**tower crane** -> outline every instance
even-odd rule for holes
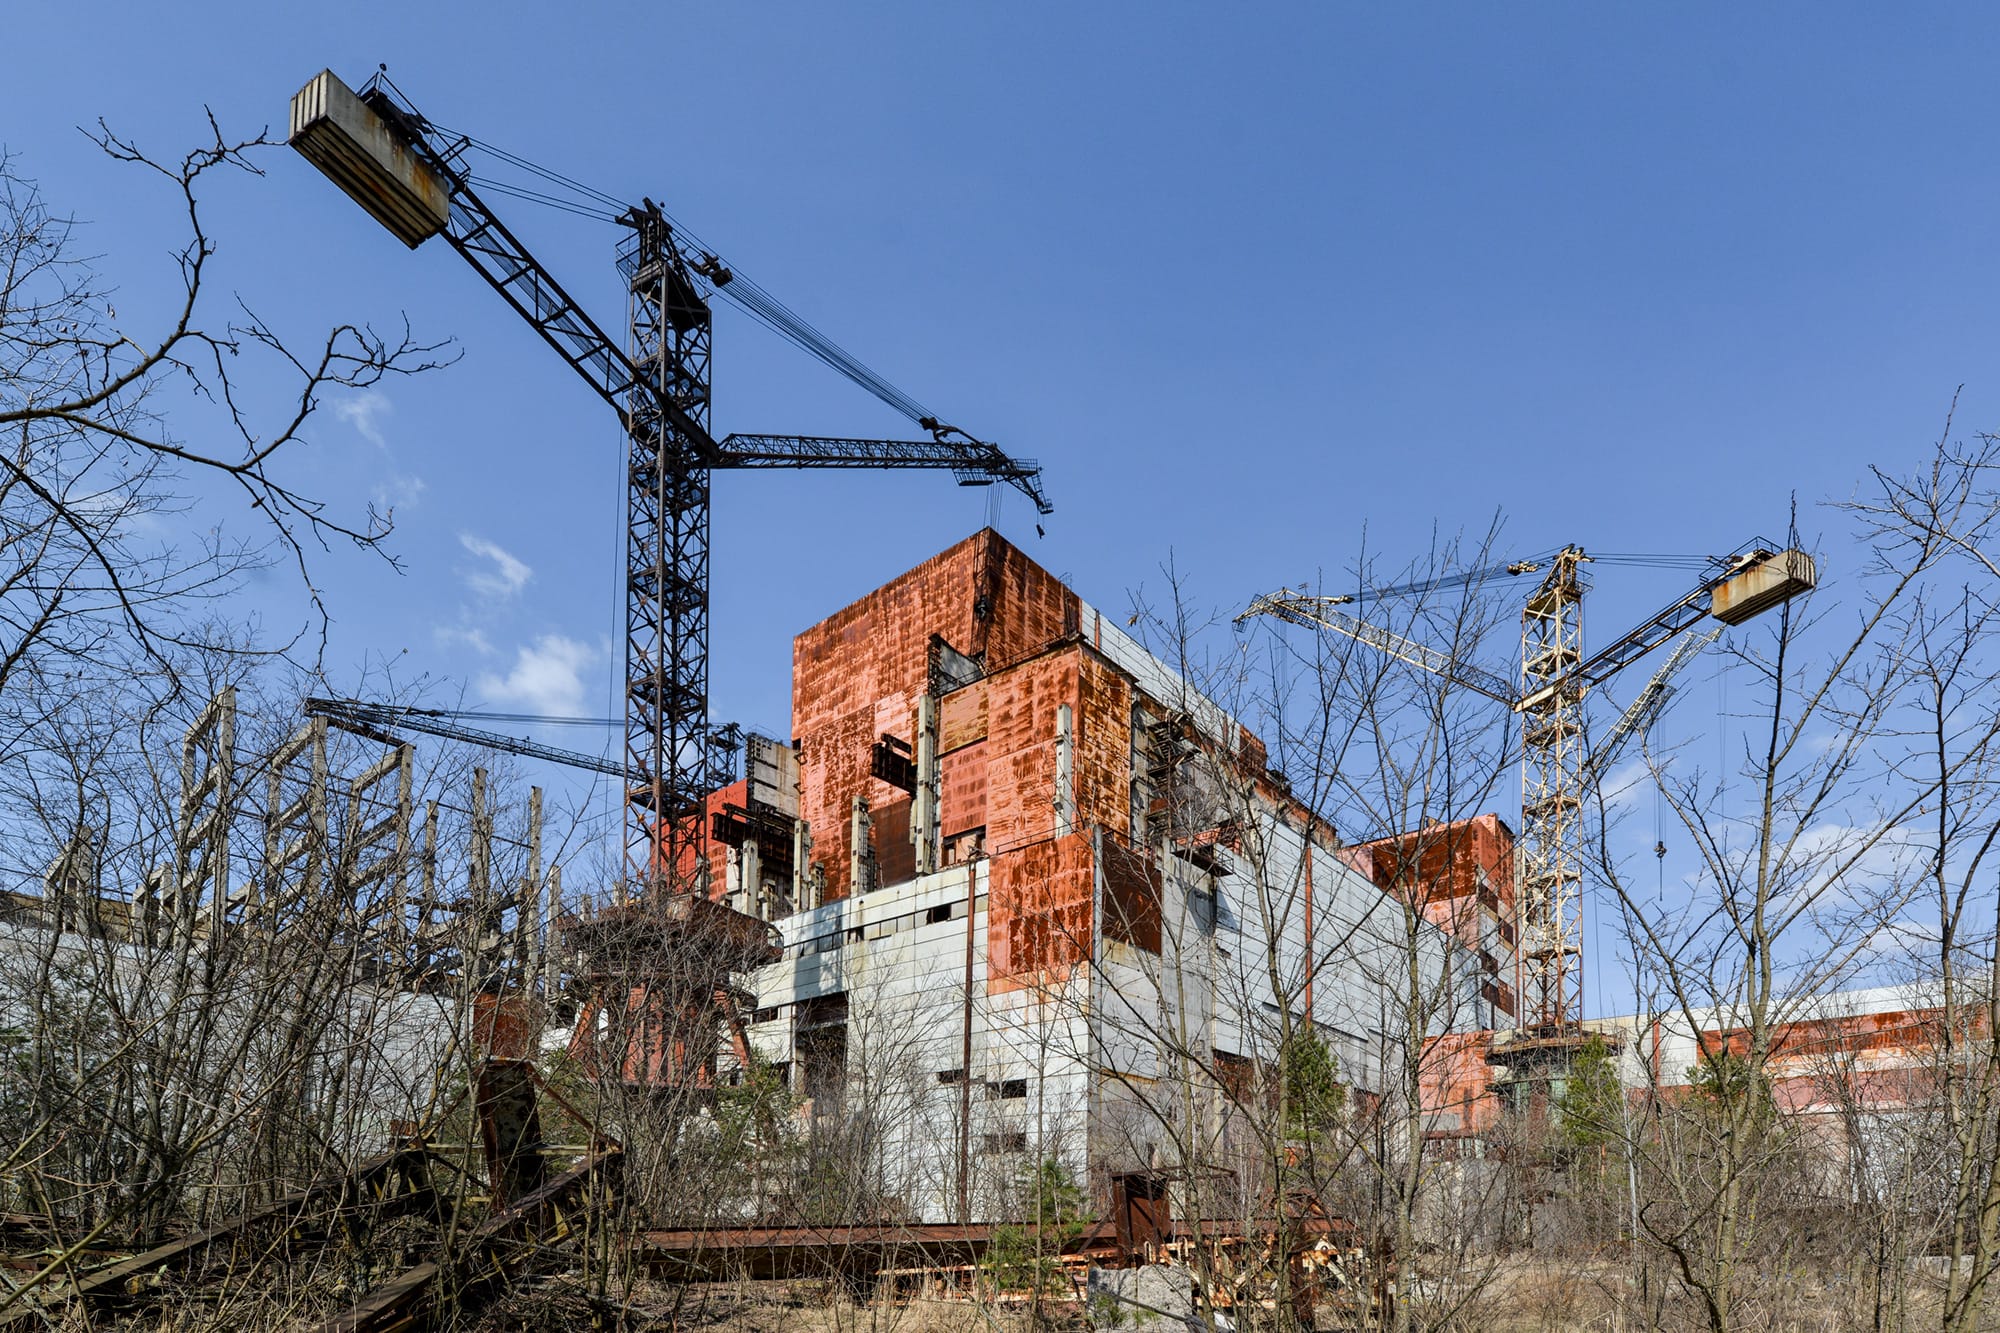
[[[1594,558],[1577,545],[1566,546],[1550,556],[1503,563],[1354,595],[1311,596],[1284,589],[1254,599],[1237,623],[1261,614],[1342,635],[1493,699],[1521,717],[1521,816],[1515,889],[1518,924],[1516,1015],[1533,1035],[1558,1038],[1573,1033],[1582,1015],[1581,882],[1584,792],[1603,772],[1613,754],[1663,706],[1673,674],[1693,656],[1698,635],[1685,639],[1611,731],[1602,759],[1586,755],[1582,708],[1588,691],[1708,618],[1733,626],[1814,587],[1818,578],[1812,557],[1796,549],[1754,542],[1718,561],[1688,591],[1587,658],[1582,651],[1581,605],[1589,584],[1582,567]],[[1426,592],[1530,573],[1545,573],[1524,604],[1518,676],[1513,680],[1360,619],[1338,608],[1361,600]]]
[[[476,193],[466,159],[474,141],[437,128],[379,73],[358,94],[325,70],[292,98],[289,143],[410,248],[440,235],[615,413],[624,427],[626,488],[624,745],[625,865],[631,880],[649,887],[699,864],[704,821],[685,816],[724,776],[707,716],[711,473],[722,468],[915,468],[948,470],[961,485],[1011,485],[1045,514],[1051,511],[1036,465],[938,420],[822,340],[807,346],[913,418],[929,439],[895,440],[751,434],[716,437],[710,431],[711,296],[737,283],[766,308],[783,308],[679,232],[661,207],[647,198],[616,216],[627,232],[615,255],[629,298],[623,345],[593,319]],[[804,324],[784,310],[794,341]]]

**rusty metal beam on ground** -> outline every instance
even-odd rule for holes
[[[267,1228],[282,1236],[306,1225],[324,1208],[327,1223],[343,1212],[390,1208],[400,1211],[428,1205],[431,1196],[428,1175],[429,1151],[419,1147],[406,1147],[367,1161],[348,1174],[322,1181],[193,1235],[169,1242],[83,1276],[62,1298],[69,1303],[81,1303],[92,1313],[147,1301],[154,1295],[144,1281],[155,1274],[194,1267],[214,1257],[232,1258],[252,1233]],[[30,1326],[52,1312],[53,1304],[16,1310],[0,1318],[0,1329]]]
[[[633,1239],[635,1258],[659,1275],[686,1281],[764,1280],[838,1275],[852,1277],[894,1268],[943,1267],[981,1261],[1000,1223],[829,1226],[680,1228],[645,1231]],[[1063,1246],[1065,1256],[1087,1256],[1110,1267],[1137,1257],[1121,1239],[1114,1220],[1102,1219]],[[1158,1238],[1165,1243],[1239,1243],[1245,1234],[1241,1219],[1211,1219],[1198,1224],[1173,1226]],[[1355,1230],[1351,1224],[1319,1215],[1289,1218],[1286,1225],[1296,1240],[1351,1236]],[[1250,1237],[1270,1236],[1276,1225],[1268,1218],[1252,1224]]]
[[[319,1326],[318,1333],[397,1333],[430,1326],[443,1311],[448,1288],[452,1313],[461,1314],[501,1283],[541,1270],[550,1256],[542,1251],[575,1234],[582,1217],[601,1208],[620,1185],[623,1148],[611,1147],[595,1153],[541,1189],[525,1197],[470,1233],[462,1251],[454,1257],[418,1265],[381,1285],[353,1305]]]

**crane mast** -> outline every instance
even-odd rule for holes
[[[677,878],[694,866],[704,825],[682,813],[717,784],[707,734],[710,539],[709,406],[712,318],[659,210],[649,204],[626,215],[634,231],[619,257],[629,288],[629,353],[638,374],[627,410],[627,510],[625,628],[626,867],[628,879],[647,884],[662,876]]]
[[[698,887],[706,822],[691,815],[705,794],[728,780],[724,745],[708,724],[711,472],[717,468],[921,468],[949,470],[962,485],[1009,484],[1045,514],[1051,511],[1036,465],[925,417],[929,442],[738,434],[718,442],[711,433],[712,312],[704,291],[733,280],[715,258],[682,246],[662,208],[647,199],[618,218],[629,231],[616,253],[627,294],[627,329],[622,346],[601,328],[477,195],[462,161],[469,142],[443,133],[396,95],[379,74],[357,94],[325,70],[292,98],[290,143],[376,219],[412,248],[440,234],[620,417],[625,437],[624,484],[628,498],[624,572],[625,872],[635,886]]]
[[[1582,601],[1588,586],[1580,568],[1589,558],[1573,545],[1559,552],[1543,582],[1527,600],[1523,609],[1518,710],[1521,714],[1521,827],[1517,841],[1516,895],[1519,924],[1517,1011],[1537,1015],[1537,1027],[1559,1029],[1582,1016],[1581,871],[1583,860],[1582,800],[1584,763],[1583,687],[1568,680],[1582,660]]]

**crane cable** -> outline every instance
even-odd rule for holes
[[[931,410],[829,338],[782,301],[731,265],[723,265],[713,248],[673,216],[661,210],[676,233],[701,253],[712,290],[756,321],[865,390],[908,419],[936,434],[946,430]],[[628,203],[483,140],[433,123],[430,127],[568,193],[568,197],[479,174],[470,174],[467,179],[484,190],[598,221],[615,222],[629,209]]]
[[[1553,549],[1519,558],[1472,568],[1437,577],[1378,587],[1362,587],[1348,598],[1354,604],[1394,597],[1452,590],[1498,579],[1504,576],[1543,572],[1561,551]],[[1699,571],[1723,568],[1727,563],[1726,558],[1700,555],[1609,552],[1599,553],[1586,549],[1588,562],[1611,566],[1656,568]]]

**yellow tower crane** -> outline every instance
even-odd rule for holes
[[[1587,753],[1582,707],[1590,690],[1707,618],[1734,626],[1815,587],[1815,561],[1798,549],[1755,542],[1715,561],[1692,589],[1588,658],[1583,652],[1581,609],[1589,584],[1582,567],[1594,559],[1579,546],[1569,545],[1549,556],[1515,561],[1353,595],[1315,596],[1284,589],[1256,598],[1237,621],[1262,614],[1340,634],[1493,699],[1521,718],[1521,810],[1514,885],[1519,940],[1516,957],[1516,1013],[1525,1039],[1565,1039],[1577,1033],[1582,1015],[1581,891],[1584,794],[1604,769],[1610,746]],[[1524,603],[1518,674],[1514,681],[1341,611],[1343,605],[1535,573],[1545,575]],[[1670,677],[1697,649],[1686,639],[1606,738],[1615,747],[1658,712]]]

